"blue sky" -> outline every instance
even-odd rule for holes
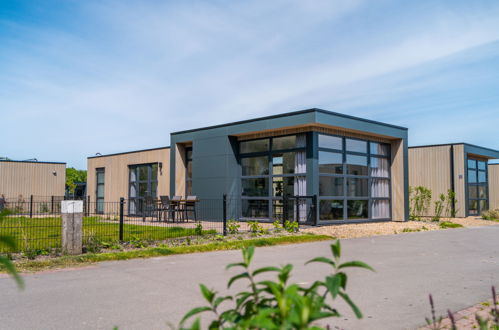
[[[169,132],[315,107],[408,127],[411,145],[457,142],[467,142],[499,150],[499,1],[364,1],[360,0],[300,1],[90,1],[26,1],[0,0],[0,155],[16,159],[36,158],[40,160],[63,161],[78,168],[86,168],[86,156],[169,145]]]

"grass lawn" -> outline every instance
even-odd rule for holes
[[[16,217],[5,217],[0,224],[0,234],[14,237],[17,243],[17,251],[9,251],[12,252],[17,252],[29,250],[48,250],[54,248],[61,248],[61,242],[62,220],[60,217],[36,218]],[[124,223],[124,241],[136,239],[149,240],[162,240],[170,238],[182,237],[194,235],[196,229],[192,228],[184,228],[172,225],[166,226],[153,226],[128,224]],[[103,221],[96,217],[84,217],[83,222],[83,239],[85,245],[85,241],[91,239],[99,241],[114,241],[119,239],[119,221]],[[203,230],[203,234],[209,234],[216,233],[216,230]],[[0,252],[7,252],[0,249]]]
[[[331,236],[307,234],[300,234],[289,236],[258,238],[242,240],[218,241],[206,244],[168,247],[156,247],[137,249],[128,251],[124,251],[103,253],[90,253],[74,256],[63,256],[38,260],[24,260],[15,263],[17,270],[21,272],[35,272],[50,269],[56,269],[79,266],[97,262],[117,260],[124,260],[138,258],[146,258],[179,254],[183,254],[225,250],[233,250],[253,246],[259,247],[310,242],[328,240],[332,240]],[[4,266],[0,265],[0,273],[6,271]]]

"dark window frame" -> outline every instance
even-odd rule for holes
[[[100,167],[95,169],[96,181],[96,202],[95,213],[98,214],[102,214],[104,213],[105,193],[105,167]],[[99,197],[98,189],[100,185],[101,186],[103,187],[103,196]],[[99,182],[99,174],[102,174],[104,179],[102,181],[104,182],[100,183]],[[102,205],[102,209],[99,208],[99,205]]]
[[[274,136],[251,139],[239,141],[239,144],[243,142],[269,139],[269,149],[266,151],[244,153],[238,152],[238,162],[241,167],[241,158],[260,157],[264,156],[267,157],[269,173],[264,175],[250,175],[246,176],[242,175],[242,167],[241,170],[240,180],[242,188],[242,179],[251,179],[264,178],[268,179],[267,192],[267,196],[243,196],[241,188],[240,200],[260,200],[268,202],[268,218],[252,218],[241,216],[242,219],[255,220],[255,219],[262,220],[267,220],[275,218],[274,205],[274,201],[284,200],[282,196],[273,196],[273,179],[276,177],[293,177],[295,178],[300,177],[307,178],[307,169],[304,173],[281,174],[273,174],[274,167],[273,164],[273,155],[277,153],[296,152],[305,152],[306,155],[309,147],[306,133],[296,133],[292,134],[289,134]],[[305,140],[305,147],[298,147],[283,149],[273,149],[273,138],[280,138],[288,136],[296,136],[304,134]]]
[[[490,200],[488,185],[489,179],[488,166],[488,162],[484,160],[471,157],[467,157],[466,162],[466,195],[467,199],[466,204],[467,216],[478,216],[482,214],[482,212],[488,210],[490,206],[489,204]],[[477,212],[471,212],[469,205],[472,201],[476,201],[477,205]],[[470,198],[470,187],[474,187],[477,192],[477,198]],[[486,192],[486,198],[480,198],[479,193],[480,187],[484,187]],[[475,174],[475,182],[470,184],[469,172],[474,170]],[[480,173],[485,173],[485,182],[479,182],[479,177]],[[479,169],[479,162],[485,163],[485,169]],[[480,205],[482,201],[486,201],[486,208],[482,209]],[[470,168],[469,165],[470,161],[474,163],[474,168]]]
[[[159,171],[159,162],[151,162],[153,163],[129,164],[128,167],[128,197],[129,201],[128,206],[128,211],[129,215],[142,215],[143,211],[141,208],[143,208],[143,201],[146,197],[157,198],[158,192],[158,187],[159,179],[158,181]],[[139,168],[147,166],[147,180],[139,180]],[[139,184],[143,183],[147,184],[146,196],[139,196]],[[131,197],[132,185],[135,185],[136,195],[135,197]],[[136,178],[135,182],[131,182],[132,171],[136,171],[135,174]],[[153,180],[153,166],[156,165],[156,180]],[[151,189],[153,183],[157,184],[156,185],[155,193],[153,196]],[[135,212],[131,212],[132,204],[134,204],[135,208]]]
[[[320,210],[318,215],[320,223],[327,223],[332,222],[334,223],[356,221],[367,221],[371,220],[382,221],[392,219],[392,193],[391,182],[392,178],[391,174],[391,148],[388,143],[353,137],[334,134],[330,134],[318,132],[317,135],[327,135],[342,138],[342,150],[317,146],[317,157],[321,151],[325,152],[342,153],[342,159],[343,163],[342,174],[330,173],[318,173],[319,179],[323,176],[344,178],[343,183],[343,196],[318,196],[319,206],[322,200],[343,200],[343,220],[336,219],[336,220],[321,219]],[[362,175],[348,174],[346,160],[347,155],[367,156],[367,175]],[[349,178],[361,178],[368,179],[368,197],[358,197],[348,196],[347,183]],[[348,200],[368,200],[368,218],[348,219]],[[387,159],[389,164],[388,169],[388,177],[371,176],[371,162],[372,158]],[[373,201],[382,200],[388,201],[389,205],[389,218],[377,218],[373,219],[372,210]],[[388,181],[389,193],[389,197],[372,197],[372,181],[377,179],[383,179]],[[366,142],[366,153],[346,150],[346,139]],[[382,155],[375,153],[371,153],[371,143],[383,144],[388,146],[388,155]]]

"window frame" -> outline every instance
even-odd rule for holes
[[[317,161],[319,164],[319,152],[325,152],[342,153],[342,174],[330,173],[320,173],[319,168],[317,169],[318,173],[318,184],[320,181],[320,177],[339,177],[343,178],[343,196],[327,196],[318,194],[318,221],[323,224],[332,223],[367,222],[368,221],[387,221],[392,219],[392,192],[391,153],[391,147],[388,147],[388,151],[387,155],[383,155],[371,153],[371,143],[375,143],[389,145],[388,143],[347,136],[317,132],[318,136],[316,141],[319,141],[319,136],[324,135],[342,138],[342,150],[338,149],[322,147],[317,144]],[[337,220],[321,219],[320,206],[322,200],[343,200],[343,219]],[[347,162],[346,164],[347,155],[367,156],[367,175],[361,175],[349,174],[347,171]],[[368,200],[368,218],[348,219],[348,201],[353,200]],[[364,197],[348,196],[347,182],[351,178],[367,179],[368,189],[368,196]],[[388,159],[388,177],[380,177],[371,175],[371,168],[372,158]],[[372,210],[373,202],[379,200],[384,200],[389,202],[389,218],[373,218]],[[387,180],[389,189],[388,197],[374,197],[372,193],[372,185],[373,181],[378,179]],[[348,151],[346,149],[347,139],[366,142],[366,152]]]
[[[490,208],[489,183],[488,162],[485,160],[471,157],[467,157],[465,162],[466,166],[466,210],[467,216],[478,216],[482,214],[482,212],[487,210]],[[475,200],[477,204],[476,212],[471,212],[470,207],[470,203]],[[486,198],[481,198],[479,193],[480,187],[484,187],[486,194]],[[470,198],[470,188],[473,187],[476,191],[476,198]],[[480,182],[479,179],[480,173],[485,173],[485,182]],[[475,182],[470,182],[470,176],[469,178],[470,171],[474,171],[474,178]],[[485,163],[484,169],[479,169],[479,163],[481,162]],[[482,201],[485,201],[486,205],[486,209],[482,209],[481,204]],[[469,167],[470,162],[474,163],[474,167]]]
[[[238,163],[240,167],[240,176],[241,192],[239,195],[241,199],[241,205],[243,204],[242,200],[260,200],[268,202],[268,213],[269,217],[259,218],[243,217],[241,212],[241,219],[246,220],[269,220],[274,218],[276,213],[274,209],[274,201],[283,200],[283,196],[273,196],[273,188],[274,178],[279,177],[283,178],[288,177],[298,178],[299,177],[307,178],[307,170],[302,173],[280,174],[274,174],[273,158],[275,154],[290,152],[303,152],[306,154],[309,147],[307,133],[297,133],[266,137],[257,138],[239,141],[238,146]],[[250,158],[252,157],[267,157],[268,170],[268,174],[260,175],[242,175],[242,171],[241,160],[245,158]],[[246,196],[242,195],[242,181],[245,179],[258,179],[263,178],[267,179],[267,196]],[[297,136],[303,135],[305,139],[305,147],[296,147],[284,149],[273,149],[273,139],[289,136]],[[265,140],[266,138],[269,142],[269,147],[267,151],[252,152],[244,153],[240,153],[240,143],[244,142],[260,140]]]

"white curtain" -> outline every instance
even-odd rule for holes
[[[372,218],[375,219],[382,219],[389,218],[390,216],[390,205],[389,200],[374,200],[372,204]]]
[[[389,180],[385,179],[377,179],[373,178],[371,182],[371,193],[372,197],[384,197],[389,198],[389,192],[390,194],[389,187]]]
[[[383,158],[371,157],[371,167],[370,172],[371,170],[371,176],[376,177],[389,177],[389,163],[388,159]]]
[[[295,174],[306,174],[306,152],[295,152],[295,166],[294,170]],[[294,196],[302,196],[306,195],[306,176],[296,176],[294,183]],[[307,220],[307,211],[306,200],[299,200],[298,207],[298,215],[299,219],[296,219],[296,202],[294,205],[293,218],[298,221],[303,222]],[[299,134],[296,138],[296,147],[306,147],[306,134]]]

